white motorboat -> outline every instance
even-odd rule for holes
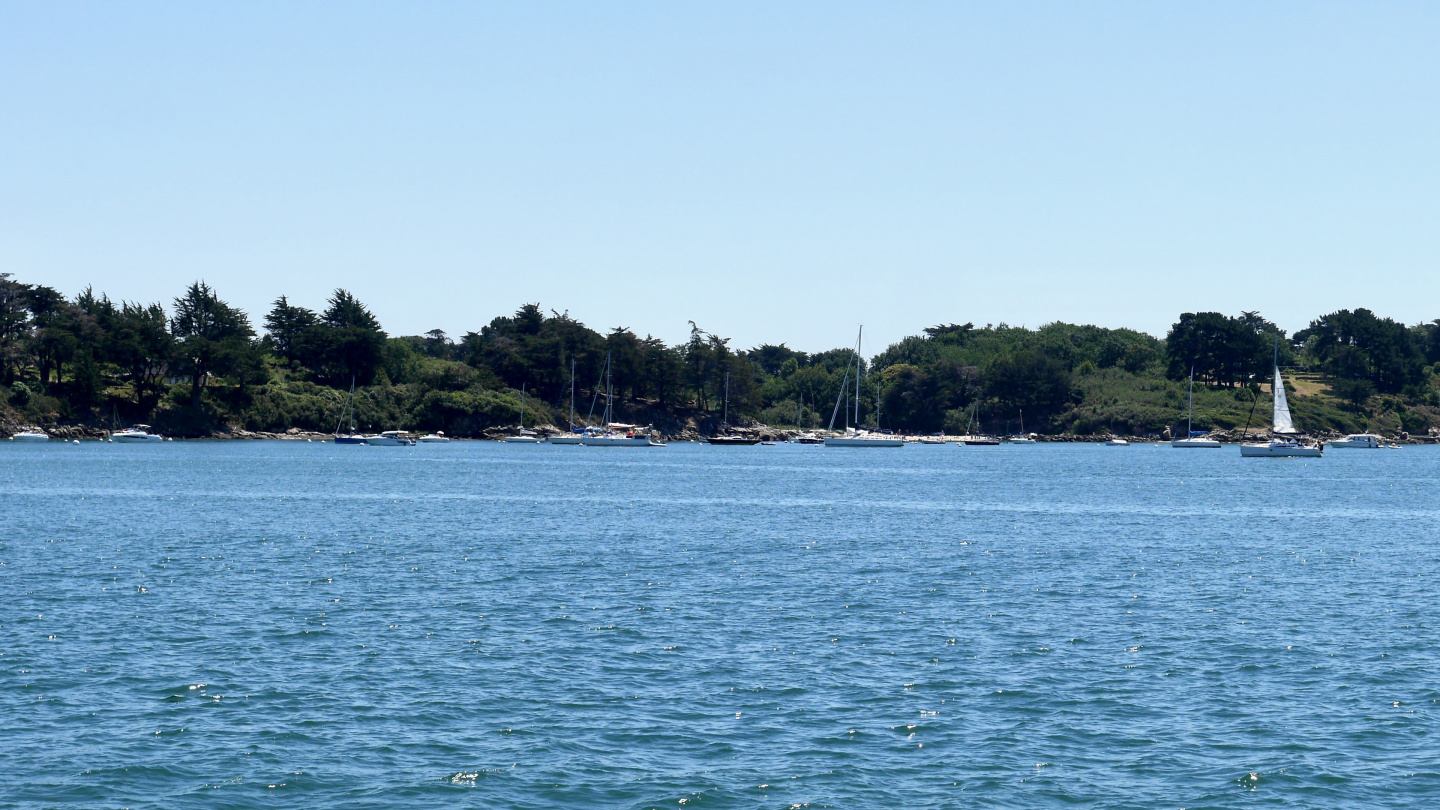
[[[1221,446],[1220,442],[1212,439],[1198,437],[1193,428],[1193,378],[1194,370],[1192,365],[1189,381],[1187,411],[1187,438],[1172,438],[1171,446],[1177,448],[1217,448]]]
[[[50,438],[47,433],[39,430],[27,430],[16,433],[10,437],[10,441],[25,442],[42,442],[49,441]]]
[[[997,446],[1002,442],[996,437],[982,434],[976,435],[967,434],[958,437],[958,444],[962,446]]]
[[[430,434],[420,437],[417,441],[421,443],[445,443],[452,440],[445,435],[443,431],[437,431],[436,433]]]
[[[1284,383],[1278,365],[1278,337],[1276,343],[1272,392],[1273,401],[1272,412],[1272,438],[1267,442],[1241,444],[1241,457],[1321,457],[1324,445],[1299,436],[1292,419],[1285,394]],[[1249,427],[1247,422],[1246,433]]]
[[[1363,433],[1365,434],[1349,434],[1342,439],[1326,442],[1328,449],[1381,449],[1385,447],[1385,443],[1382,437],[1374,434]]]
[[[950,442],[943,436],[925,436],[918,439],[918,443],[929,445],[944,445]]]
[[[416,445],[416,440],[405,431],[392,430],[383,432],[377,435],[365,435],[364,440],[366,445],[377,446],[412,446]]]
[[[149,433],[149,425],[138,424],[128,429],[110,434],[110,441],[118,443],[156,443],[164,441],[164,437],[160,435]]]
[[[814,432],[803,432],[798,434],[791,440],[793,443],[811,445],[823,445],[825,440]]]
[[[1125,446],[1129,446],[1130,443],[1125,439],[1117,437],[1112,437],[1105,442],[1104,441],[1104,446],[1116,447]]]

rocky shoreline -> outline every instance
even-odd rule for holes
[[[234,428],[202,435],[182,438],[202,440],[260,440],[325,441],[333,439],[332,434],[291,428],[283,432],[252,431]],[[106,440],[111,431],[92,425],[57,425],[46,427],[0,421],[0,441],[22,431],[42,429],[56,440]],[[1133,443],[1167,443],[1170,437],[1161,435],[1064,434],[1030,434],[1039,443],[1104,443],[1114,437]],[[798,431],[792,428],[779,429],[764,425],[733,425],[722,432],[765,441],[787,442],[803,433],[826,435],[825,431]],[[661,442],[703,442],[720,431],[709,433],[702,431],[699,425],[690,422],[683,425],[670,426],[675,432],[654,431],[652,435]],[[1236,444],[1246,441],[1262,441],[1270,437],[1267,430],[1213,430],[1207,437],[1226,444]],[[1433,429],[1430,435],[1412,435],[1404,432],[1381,436],[1388,443],[1419,445],[1440,443],[1440,433]],[[501,441],[518,433],[515,427],[491,427],[475,437],[450,437],[454,440]],[[922,438],[952,443],[959,441],[960,436],[935,436],[901,435],[908,442],[919,442]],[[551,426],[541,426],[534,429],[536,435],[543,438],[565,434],[564,430]],[[1326,442],[1344,435],[1332,431],[1310,434],[1312,438]]]

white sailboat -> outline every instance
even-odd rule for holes
[[[570,384],[570,409],[568,427],[570,432],[565,435],[552,435],[546,440],[548,444],[567,445],[581,445],[583,440],[583,431],[576,430],[574,417],[575,413],[575,386],[576,360],[572,355],[572,370]]]
[[[977,396],[972,407],[972,412],[967,424],[966,433],[958,438],[958,446],[998,446],[1000,442],[998,438],[983,433],[983,429],[978,419],[978,412],[979,400]]]
[[[855,350],[855,415],[856,427],[847,430],[844,436],[829,436],[823,441],[826,447],[902,447],[906,444],[902,439],[883,433],[869,431],[859,427],[861,369],[861,350],[863,331],[863,324],[857,337],[857,344]],[[833,432],[834,423],[839,411],[841,400],[846,392],[849,378],[849,366],[842,382],[842,387],[828,429]],[[877,389],[876,425],[879,425],[879,394]]]
[[[1172,437],[1171,446],[1177,448],[1218,448],[1222,445],[1218,441],[1206,438],[1196,438],[1192,427],[1193,413],[1193,378],[1194,368],[1192,364],[1189,381],[1187,411],[1187,431],[1186,438]]]
[[[1282,377],[1278,365],[1278,337],[1276,343],[1272,392],[1273,396],[1272,437],[1267,443],[1243,443],[1240,448],[1242,457],[1321,457],[1323,450],[1323,445],[1301,436],[1295,427],[1289,410]]]
[[[356,431],[354,415],[354,393],[355,381],[352,375],[352,385],[342,410],[333,438],[335,444],[342,444],[363,445],[367,443],[365,437]],[[349,431],[346,435],[340,433],[340,429],[346,422],[348,415]]]
[[[10,437],[10,441],[23,442],[45,442],[50,440],[49,435],[42,430],[36,429],[31,430],[26,430],[16,433]]]
[[[606,403],[602,418],[603,428],[587,427],[580,438],[580,445],[595,447],[638,446],[654,446],[665,447],[664,443],[655,441],[650,435],[651,428],[623,423],[611,422],[614,413],[613,406],[613,385],[611,381],[611,357],[607,354],[605,377]]]
[[[1037,440],[1025,432],[1023,422],[1023,410],[1021,410],[1019,415],[1020,425],[1020,433],[1007,438],[1006,442],[1010,444],[1027,445],[1032,445],[1037,444]]]
[[[533,431],[527,430],[524,426],[524,418],[526,399],[526,384],[522,382],[522,397],[520,413],[520,428],[518,434],[506,437],[504,441],[508,443],[518,443],[537,444],[543,441]]]

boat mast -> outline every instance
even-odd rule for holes
[[[832,416],[827,431],[833,431],[834,422],[841,412],[841,405],[843,400],[847,402],[845,414],[848,422],[848,403],[845,399],[847,391],[850,367],[848,363],[842,381],[842,386],[837,396],[835,407],[832,411]]]
[[[607,427],[613,420],[613,385],[611,379],[610,357],[607,353],[606,376],[606,405],[604,422]]]
[[[863,334],[863,324],[862,324],[857,335],[857,340],[855,356],[856,360],[856,393],[855,400],[855,426],[858,431],[860,427],[860,414],[862,373],[861,360],[861,346]]]
[[[728,403],[730,375],[727,371],[725,379],[725,392],[724,407],[722,419],[722,426],[728,426]]]
[[[569,421],[568,425],[571,431],[573,431],[575,392],[575,379],[576,359],[572,354],[572,370],[570,386],[570,408]]]
[[[524,420],[526,389],[526,383],[522,382],[522,399],[520,413],[520,429],[524,431]]]
[[[1190,373],[1189,384],[1187,410],[1187,439],[1194,435],[1193,432],[1193,374],[1194,368],[1193,364]]]
[[[342,408],[342,412],[339,419],[334,434],[339,435],[340,428],[345,422],[347,411],[350,417],[350,436],[355,433],[353,417],[353,401],[355,380],[352,374],[352,385],[345,404]]]

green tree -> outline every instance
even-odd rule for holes
[[[104,346],[106,358],[117,366],[134,391],[136,404],[143,409],[157,401],[163,392],[164,377],[169,367],[175,347],[175,341],[168,329],[168,319],[162,306],[158,302],[147,305],[124,302],[107,333]]]
[[[269,342],[274,353],[289,363],[301,362],[306,353],[306,338],[319,323],[319,317],[314,311],[301,307],[290,305],[286,296],[282,295],[274,303],[265,320],[265,326]]]
[[[190,378],[192,406],[199,407],[204,390],[211,378],[242,371],[254,361],[249,355],[255,350],[251,342],[255,334],[245,313],[223,301],[203,280],[189,286],[184,294],[174,300],[174,314],[170,321],[171,334],[177,342],[175,356],[180,372]]]

